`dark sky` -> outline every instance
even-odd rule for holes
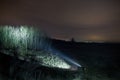
[[[120,4],[119,0],[4,0],[0,0],[0,24],[3,25],[33,25],[38,27],[44,31],[50,36],[55,38],[68,40],[72,37],[73,37],[78,41],[103,41],[116,42],[120,42]]]

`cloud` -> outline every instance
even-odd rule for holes
[[[7,0],[3,0],[0,4],[0,24],[20,25],[22,24],[29,25],[33,25],[38,26],[41,28],[51,36],[54,37],[64,39],[68,39],[72,37],[74,37],[78,40],[89,40],[89,35],[94,35],[100,37],[104,37],[107,39],[102,39],[98,38],[101,40],[105,40],[110,41],[114,40],[115,41],[119,41],[118,37],[116,37],[120,35],[119,29],[120,30],[119,25],[120,27],[120,11],[119,6],[120,8],[119,1],[115,0],[107,1],[108,0],[101,1],[103,0],[96,0],[98,1],[92,0],[91,1],[85,0],[68,0],[70,1],[64,0],[16,0],[18,1],[14,0],[9,1]],[[93,39],[92,39],[93,41],[95,40]]]

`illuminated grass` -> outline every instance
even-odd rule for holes
[[[68,64],[62,59],[58,56],[54,54],[50,53],[46,51],[49,46],[47,41],[47,37],[42,33],[38,30],[31,27],[23,26],[16,27],[12,26],[4,26],[0,27],[0,39],[1,49],[2,47],[5,51],[7,48],[7,52],[4,53],[7,53],[9,55],[13,55],[13,57],[15,53],[19,59],[23,59],[24,60],[29,61],[33,60],[39,62],[39,64],[50,67],[54,67],[59,68],[69,69],[70,67],[70,65]]]

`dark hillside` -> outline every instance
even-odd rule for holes
[[[17,67],[13,68],[16,69],[13,71],[16,71],[12,73],[17,79],[22,80],[22,78],[26,75],[27,79],[26,80],[34,78],[36,78],[36,80],[39,78],[44,80],[64,80],[68,79],[70,80],[74,80],[73,78],[75,78],[75,80],[80,80],[78,79],[89,80],[120,80],[119,75],[120,77],[120,62],[119,64],[120,58],[120,44],[118,43],[91,43],[75,42],[58,40],[52,39],[52,46],[59,50],[60,51],[67,56],[70,57],[76,61],[80,64],[82,65],[83,69],[81,72],[81,68],[79,72],[74,72],[59,70],[45,67],[41,66],[40,66],[34,69],[36,70],[31,71],[33,65],[32,63],[28,63],[23,61],[17,60],[9,56],[2,53],[0,53],[0,74],[1,80],[9,80],[5,78],[7,78],[12,77],[8,74],[10,74],[10,67],[18,62],[17,65],[18,63]],[[20,67],[22,64],[24,68],[21,69]],[[40,77],[39,77],[39,73],[42,76]],[[25,74],[27,72],[29,75]],[[13,61],[12,63],[10,62]],[[31,75],[33,76],[28,76]],[[17,72],[17,76],[16,74]],[[15,60],[17,61],[14,61]],[[23,77],[20,77],[21,76]]]

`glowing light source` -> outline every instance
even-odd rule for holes
[[[65,55],[64,55],[59,51],[53,48],[52,48],[48,50],[54,54],[56,54],[56,55],[61,57],[62,58],[70,64],[75,66],[78,67],[82,67],[80,64],[70,58]]]

